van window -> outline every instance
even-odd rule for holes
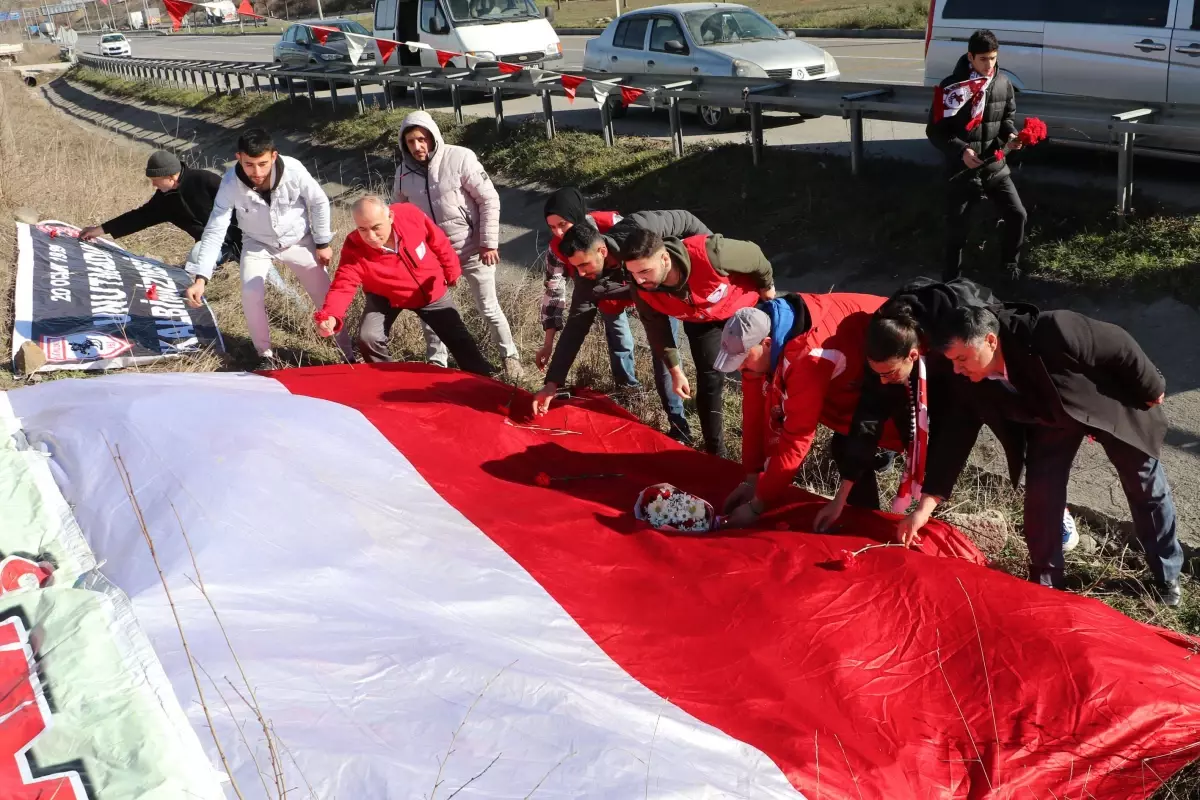
[[[617,47],[640,50],[644,49],[645,36],[649,21],[648,17],[641,16],[620,22],[614,36],[613,45]]]
[[[397,0],[377,0],[375,8],[374,27],[377,30],[392,30],[396,28],[397,24],[397,12],[398,4]]]
[[[430,26],[430,22],[431,18],[436,19],[437,23],[440,28],[445,28],[447,25],[444,13],[439,3],[435,0],[422,0],[420,7],[420,22],[421,30],[428,33],[432,33]]]
[[[944,19],[1000,20],[1007,21],[1031,21],[1044,19],[1043,0],[1007,0],[1007,2],[997,3],[987,0],[947,0],[942,13]],[[1071,2],[1071,0],[1046,0],[1051,4],[1058,2]]]
[[[1166,27],[1170,0],[1056,0],[1047,4],[1047,22],[1055,22],[1150,27]]]

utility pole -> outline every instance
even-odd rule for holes
[[[324,18],[321,0],[317,0],[318,12],[319,18],[323,20]]]

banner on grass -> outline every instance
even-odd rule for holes
[[[184,270],[134,255],[107,241],[84,242],[78,239],[78,228],[51,220],[34,225],[18,224],[19,253],[13,345],[13,357],[26,340],[36,343],[48,359],[40,371],[63,369],[104,369],[141,364],[212,348],[223,349],[223,342],[208,304],[194,310],[187,305],[182,294],[191,281]]]

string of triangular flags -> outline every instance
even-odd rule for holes
[[[378,53],[380,66],[384,65],[400,45],[415,50],[433,50],[439,66],[444,70],[454,58],[476,58],[469,54],[435,49],[423,42],[406,42],[352,33],[322,25],[299,22],[295,23],[309,28],[319,43],[325,44],[331,33],[340,33],[346,37],[348,57],[356,67],[367,47],[373,42]],[[628,106],[637,101],[647,90],[610,81],[599,81],[575,75],[539,68],[541,72],[558,78],[570,103],[574,103],[579,86],[590,81],[595,102],[603,105],[614,90],[619,90],[622,104]],[[214,3],[192,2],[188,0],[162,0],[174,28],[178,32],[186,15],[196,6],[218,11],[219,7]],[[236,12],[243,16],[292,24],[288,21],[255,13],[249,0],[241,0]],[[527,69],[527,65],[509,63],[500,61],[497,65],[500,72],[506,74],[517,74]]]

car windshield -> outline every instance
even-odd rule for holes
[[[115,35],[106,35],[102,37],[101,42],[104,43],[112,43],[121,42],[125,41],[125,37],[119,33]]]
[[[726,9],[692,11],[684,13],[684,19],[694,40],[701,46],[709,46],[768,39],[787,39],[786,35],[770,21],[750,9]]]
[[[481,22],[481,23],[540,18],[540,14],[534,0],[448,0],[449,11],[456,22],[465,23]]]
[[[326,27],[335,28],[340,31],[367,36],[372,35],[363,25],[351,20],[326,23]],[[329,33],[326,41],[338,41],[344,39],[344,35],[341,33]]]

